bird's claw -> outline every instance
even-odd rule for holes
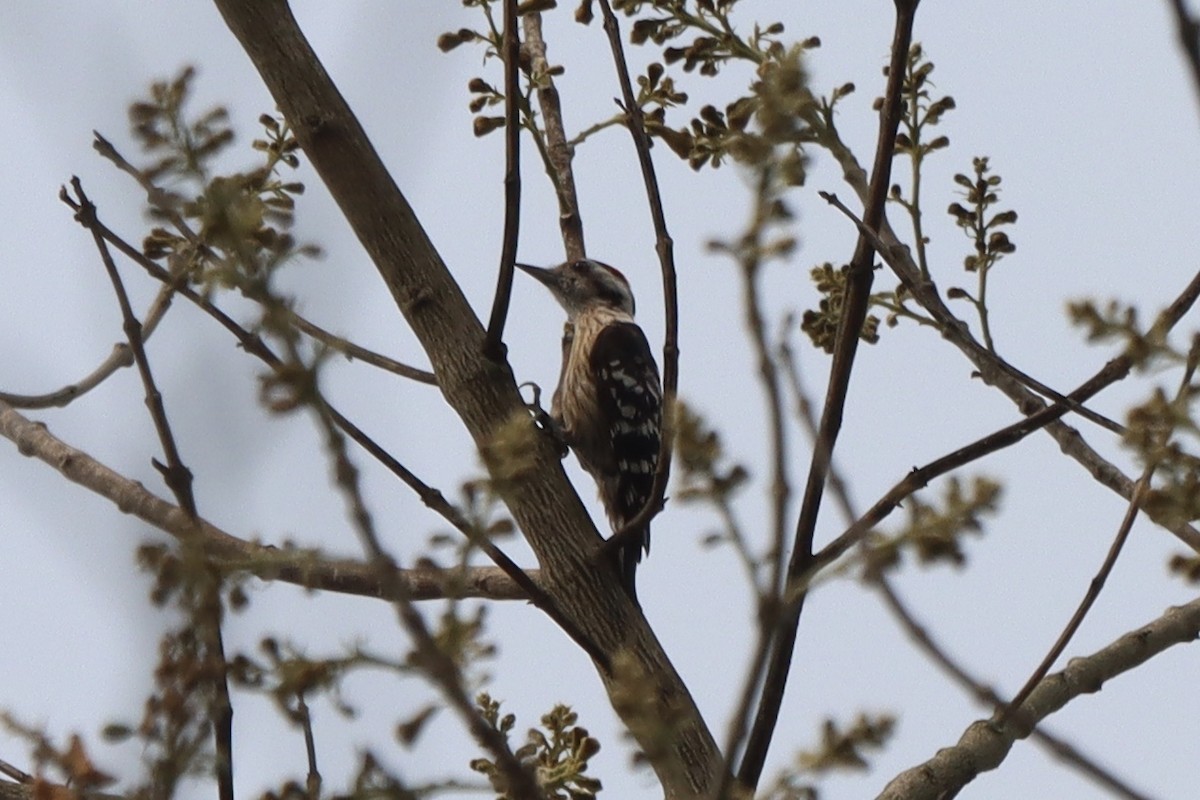
[[[531,386],[533,396],[531,401],[525,405],[538,428],[548,433],[553,439],[559,451],[559,458],[565,458],[569,452],[566,434],[561,423],[557,420],[541,406],[540,399],[542,391],[539,385],[531,381],[522,383],[518,386],[518,390]]]

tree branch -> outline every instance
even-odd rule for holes
[[[505,217],[497,285],[485,345],[485,353],[495,361],[503,361],[505,357],[503,335],[510,299],[519,238],[521,187],[520,166],[520,131],[519,118],[520,106],[518,68],[520,42],[517,33],[517,0],[503,0],[504,14],[503,53],[505,84],[505,142],[506,164],[504,179],[505,195]]]
[[[420,383],[436,386],[437,382],[436,377],[432,372],[408,365],[359,345],[347,339],[332,333],[290,310],[289,317],[289,324],[314,339],[343,354],[350,360],[357,360],[383,370]]]
[[[1176,21],[1178,40],[1191,71],[1193,84],[1196,91],[1200,96],[1200,23],[1188,10],[1185,0],[1169,0]]]
[[[925,486],[935,478],[999,450],[1015,444],[1034,431],[1042,429],[1069,412],[1067,404],[1057,404],[1047,407],[1021,420],[960,448],[910,472],[879,499],[871,508],[840,535],[814,555],[809,570],[799,579],[799,588],[803,588],[813,576],[857,543],[896,508],[902,500]],[[1119,359],[1114,359],[1070,395],[1077,401],[1086,400],[1128,373],[1129,364]],[[1192,540],[1200,546],[1200,535]]]
[[[314,385],[309,404],[315,412],[334,467],[335,483],[343,495],[352,523],[358,534],[369,561],[391,593],[397,595],[392,604],[400,623],[413,643],[413,662],[440,691],[450,707],[457,713],[473,737],[492,758],[508,794],[515,800],[541,800],[546,797],[539,785],[533,761],[519,759],[510,748],[507,733],[489,722],[470,696],[461,666],[438,642],[410,597],[404,594],[404,583],[396,580],[396,563],[383,547],[362,495],[359,470],[349,457],[345,434],[337,426],[318,388]],[[292,342],[288,360],[297,361],[299,357]]]
[[[1055,643],[1025,684],[1001,714],[999,720],[1002,724],[1016,711],[1061,655],[1081,624],[1103,588],[1128,538],[1146,492],[1159,463],[1157,458],[1147,456],[1148,461],[1141,476],[1135,484],[1126,512],[1101,567],[1091,581],[1079,605]],[[1198,365],[1198,352],[1195,343],[1190,352],[1173,404],[1177,407],[1185,407],[1194,391],[1192,380]],[[1157,447],[1165,449],[1172,434],[1172,428],[1156,434]]]
[[[885,604],[914,643],[948,675],[976,700],[1002,713],[1007,705],[994,690],[973,678],[942,649],[924,627],[914,618],[895,592],[886,576],[881,573],[870,578],[883,597]],[[1131,800],[1149,800],[1146,796],[1135,790],[1115,775],[1062,738],[1038,726],[1031,731],[1032,738],[1051,754],[1118,796]]]
[[[745,738],[748,721],[771,651],[776,630],[774,619],[778,612],[785,562],[783,555],[787,544],[787,516],[790,497],[788,443],[780,376],[769,347],[759,277],[762,267],[762,239],[771,208],[779,200],[768,188],[772,179],[770,166],[759,166],[752,220],[737,251],[743,287],[744,322],[753,347],[766,404],[771,458],[770,510],[769,532],[771,572],[765,583],[752,581],[757,594],[757,636],[738,702],[729,723],[724,753],[731,767]],[[723,798],[728,786],[723,786],[716,798]]]
[[[637,153],[656,237],[656,250],[659,257],[663,288],[665,329],[663,353],[663,424],[669,424],[678,385],[678,307],[676,274],[673,256],[673,240],[668,232],[661,195],[651,154],[649,137],[645,129],[644,112],[634,93],[621,40],[618,21],[608,0],[599,0],[622,95],[622,110]],[[612,552],[641,536],[653,517],[662,510],[670,473],[673,439],[670,431],[664,427],[652,486],[643,508],[605,543],[605,548]]]
[[[135,361],[128,342],[121,342],[114,345],[109,355],[90,373],[77,381],[50,392],[38,395],[28,395],[0,392],[0,401],[16,408],[35,410],[56,407],[63,407],[94,389],[118,370],[132,366]],[[142,325],[142,340],[148,340],[170,306],[175,291],[168,285],[163,285],[146,312]]]
[[[424,504],[444,518],[491,559],[515,583],[517,596],[526,599],[548,615],[606,671],[610,671],[610,660],[571,620],[567,619],[555,605],[552,598],[495,544],[490,537],[484,535],[437,489],[424,482],[366,433],[331,405],[325,405],[335,423],[342,431],[416,493]],[[177,291],[207,313],[235,336],[245,351],[257,357],[278,374],[283,365],[278,356],[257,336],[244,328],[205,298],[184,285]],[[167,282],[168,274],[96,219],[91,223],[99,235],[141,266],[154,278]],[[77,205],[64,198],[73,208]]]
[[[1120,436],[1127,432],[1124,426],[1085,406],[1074,401],[1019,369],[998,355],[993,347],[985,342],[983,348],[1004,371],[1035,392],[1055,402],[1066,404],[1074,413]],[[870,229],[833,193],[820,191],[821,198],[840,211],[855,224],[861,235],[867,237],[879,253],[883,254],[887,247],[876,233]],[[934,327],[939,327],[938,322],[933,322]],[[980,301],[972,299],[977,306]]]
[[[869,569],[864,571],[864,579],[878,590],[886,606],[910,640],[954,681],[977,701],[1000,711],[1007,705],[992,688],[975,679],[939,645],[928,631],[913,615],[897,594],[884,570]],[[1033,730],[1032,737],[1053,755],[1114,793],[1129,800],[1148,800],[1094,760],[1087,757],[1067,741],[1039,727]],[[817,434],[817,427],[809,400],[800,381],[799,370],[786,335],[779,346],[780,359],[789,378],[796,405],[796,415],[814,440]],[[859,516],[850,498],[847,484],[831,460],[829,484],[847,522],[853,523]]]
[[[123,319],[123,325],[145,393],[145,403],[153,422],[167,463],[151,460],[193,526],[199,526],[199,516],[193,490],[193,474],[183,462],[166,413],[165,404],[154,379],[144,344],[142,323],[135,316],[127,293],[106,241],[99,230],[96,207],[87,197],[79,180],[76,176],[70,181],[79,205],[75,217],[91,235],[114,289]],[[233,711],[228,687],[227,664],[222,632],[222,604],[219,573],[209,571],[207,563],[202,575],[195,579],[195,598],[188,609],[203,645],[202,656],[215,662],[211,682],[213,696],[208,710],[214,741],[215,756],[213,766],[220,800],[234,800],[232,723]],[[60,196],[69,201],[64,187]]]
[[[789,586],[810,567],[813,538],[829,465],[840,426],[859,337],[868,308],[874,268],[874,248],[866,237],[860,235],[851,261],[825,401],[786,576]],[[895,0],[896,14],[887,84],[881,114],[873,169],[868,190],[864,198],[864,219],[869,229],[876,230],[885,222],[885,208],[899,119],[905,61],[910,46],[915,15],[919,0]],[[802,590],[795,602],[782,610],[758,709],[738,774],[739,781],[750,790],[757,786],[774,731],[789,673],[804,597]]]
[[[885,219],[879,229],[866,233],[875,237],[877,251],[917,301],[934,319],[943,337],[960,350],[976,368],[981,379],[988,385],[996,387],[1027,415],[1048,408],[1045,400],[1027,388],[1023,379],[1013,373],[1013,368],[990,353],[972,337],[966,324],[957,318],[943,302],[934,283],[921,276],[907,246],[899,240]],[[1092,448],[1075,428],[1055,420],[1044,429],[1059,445],[1063,453],[1081,465],[1100,483],[1128,501],[1132,497],[1134,481]],[[862,198],[868,197],[868,188],[864,172],[854,156],[831,128],[822,130],[822,143],[841,165],[845,182]],[[1158,316],[1151,330],[1164,337],[1200,297],[1200,271],[1179,294]],[[1200,541],[1200,531],[1188,523],[1164,519],[1159,515],[1150,518],[1194,549]]]
[[[1036,724],[1080,695],[1099,691],[1105,682],[1140,665],[1175,645],[1194,642],[1200,634],[1200,599],[1172,609],[1140,629],[1127,633],[1108,646],[1090,655],[1073,658],[1065,669],[1042,680],[1021,707],[1021,715],[1001,725],[995,720],[980,720],[968,727],[957,744],[943,749],[930,759],[896,776],[878,796],[878,800],[931,800],[951,796],[981,773],[999,767],[1016,740],[1027,737]]]
[[[541,14],[535,12],[521,15],[525,37],[524,46],[530,57],[530,75],[541,110],[546,141],[546,166],[556,193],[559,207],[559,223],[567,260],[572,262],[586,257],[583,229],[572,168],[573,148],[568,144],[563,122],[560,98],[552,77],[543,36]]]
[[[125,159],[110,141],[95,131],[93,148],[103,157],[113,163],[118,169],[132,177],[147,192],[147,201],[154,210],[170,221],[178,233],[199,249],[204,255],[225,267],[233,268],[226,259],[206,245],[198,233],[190,227],[172,204],[163,200],[163,190],[144,172]],[[394,374],[426,384],[437,385],[436,377],[432,372],[407,365],[358,345],[342,337],[337,336],[303,317],[290,307],[287,311],[289,324],[302,332],[352,359],[356,359]],[[162,279],[155,271],[158,267],[138,250],[126,246],[104,227],[105,238],[158,279]],[[182,283],[174,288],[187,296]],[[248,297],[253,302],[259,302],[256,298]]]
[[[254,543],[231,535],[201,518],[198,530],[179,507],[162,500],[138,482],[130,480],[85,453],[70,446],[51,434],[44,425],[30,420],[0,401],[0,435],[12,441],[23,455],[37,458],[75,483],[113,502],[119,509],[181,541],[199,545],[205,554],[226,572],[245,571],[267,581],[278,580],[307,588],[388,600],[392,600],[374,567],[359,561],[327,558],[312,550],[285,549]],[[491,566],[462,569],[411,568],[399,571],[399,579],[405,582],[404,590],[414,599],[475,598],[498,600],[528,600],[528,594],[502,570]],[[539,573],[532,571],[528,575],[536,582]]]

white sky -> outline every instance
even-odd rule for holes
[[[985,153],[1004,180],[1003,206],[1018,210],[1017,251],[996,269],[989,295],[998,350],[1028,372],[1066,391],[1096,370],[1113,352],[1085,345],[1063,318],[1067,299],[1114,296],[1141,303],[1147,319],[1194,274],[1198,108],[1162,2],[928,2],[918,15],[916,36],[936,64],[935,87],[958,101],[941,128],[953,144],[928,163],[926,193],[934,275],[942,287],[967,282],[959,267],[968,242],[940,211],[956,198],[949,177]],[[214,9],[203,3],[0,3],[0,391],[40,393],[81,378],[122,338],[117,307],[89,239],[55,195],[76,174],[110,225],[136,242],[146,230],[136,190],[90,149],[93,128],[133,157],[124,109],[150,83],[192,63],[200,69],[194,110],[227,103],[240,136],[233,166],[249,164],[256,117],[274,105]],[[162,537],[46,468],[0,444],[0,706],[59,737],[138,717],[164,618],[144,603],[150,580],[132,564],[135,545]],[[500,79],[470,46],[444,55],[433,44],[439,32],[480,23],[458,3],[297,2],[300,21],[480,315],[488,311],[502,224],[502,137],[472,138],[466,83],[475,74]],[[1014,693],[1057,635],[1102,559],[1125,507],[1040,435],[971,468],[1004,481],[1003,512],[971,546],[969,571],[905,569],[898,587],[931,632],[980,679]],[[257,368],[218,327],[180,301],[150,343],[150,353],[204,516],[238,535],[358,552],[308,418],[270,419],[254,405]],[[898,714],[898,733],[867,775],[833,776],[821,785],[826,800],[869,797],[897,772],[929,757],[985,712],[943,681],[897,630],[876,598],[854,583],[831,583],[808,603],[768,776],[816,738],[824,716],[848,721],[860,710]],[[729,453],[763,477],[765,424],[732,266],[705,248],[710,239],[738,235],[749,197],[735,168],[694,174],[660,147],[655,150],[681,277],[681,394],[721,427]],[[931,333],[903,326],[860,354],[838,459],[863,509],[910,469],[1018,418],[1010,403],[970,378],[970,364]],[[730,550],[700,547],[715,518],[673,506],[656,524],[653,552],[638,576],[645,611],[721,742],[755,625],[741,571]],[[1195,649],[1177,648],[1052,717],[1048,725],[1150,796],[1187,797],[1199,778]],[[510,603],[490,613],[501,654],[490,689],[527,728],[556,701],[571,702],[605,747],[592,764],[609,797],[655,797],[653,777],[627,769],[629,753],[587,658],[531,607]],[[310,318],[373,348],[420,364],[422,357],[356,241],[308,170],[297,234],[326,248],[324,260],[293,267],[287,279]],[[793,36],[823,39],[810,64],[818,92],[851,80],[859,90],[840,105],[839,128],[866,164],[875,140],[870,101],[881,92],[891,25],[891,3],[849,0],[822,3],[745,2],[743,22],[783,20]],[[325,381],[337,405],[425,479],[455,497],[458,483],[479,471],[465,432],[432,391],[356,365],[336,366]],[[472,756],[450,715],[441,715],[414,753],[392,745],[390,729],[429,696],[421,684],[354,677],[344,696],[362,715],[346,727],[324,701],[314,704],[322,772],[331,791],[343,789],[357,750],[370,746],[413,780],[464,773]],[[653,240],[628,135],[613,129],[580,150],[576,166],[590,251],[631,276],[651,339],[662,335]],[[229,650],[250,649],[268,631],[294,641],[315,657],[356,641],[400,652],[394,617],[381,603],[259,585],[250,611],[229,624]],[[127,370],[69,409],[33,413],[60,437],[166,496],[149,460],[159,452],[134,373]],[[1087,654],[1194,594],[1163,567],[1177,547],[1171,535],[1140,523],[1099,602],[1068,652]],[[801,252],[767,276],[773,314],[814,304],[808,266],[849,259],[854,231],[814,195],[817,188],[852,197],[819,151],[807,189],[798,199]],[[601,29],[571,24],[569,3],[547,20],[551,57],[568,68],[560,85],[571,130],[611,113],[616,90]],[[237,783],[245,797],[304,771],[302,738],[278,722],[263,699],[236,697]],[[517,283],[508,346],[517,377],[550,385],[556,376],[560,312],[533,282]],[[1021,742],[1001,769],[975,780],[963,797],[1093,797],[1100,790]],[[363,456],[370,504],[389,544],[408,558],[444,525]],[[521,260],[551,264],[562,256],[549,187],[527,148]],[[1104,394],[1094,405],[1112,416],[1174,374],[1142,376]],[[740,511],[749,527],[764,525],[765,484],[758,481],[743,496]],[[131,747],[98,748],[103,766],[127,776],[139,754]],[[828,359],[806,347],[801,358],[810,390],[822,389]],[[157,287],[126,265],[128,287],[143,310]],[[1084,426],[1089,442],[1131,469],[1109,434]],[[27,765],[25,746],[0,733],[0,759]],[[723,95],[691,75],[682,84],[698,101]],[[793,483],[801,486],[808,446],[795,436]],[[841,529],[832,508],[818,527],[822,542]],[[745,85],[747,72],[731,69],[723,86]],[[594,492],[573,466],[581,494],[591,504]],[[1181,339],[1197,327],[1194,313],[1180,325]]]

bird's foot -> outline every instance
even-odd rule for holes
[[[532,391],[532,400],[525,405],[538,428],[551,436],[557,446],[560,458],[565,458],[569,452],[569,448],[566,433],[560,421],[556,419],[541,406],[540,399],[542,391],[539,385],[534,382],[530,381],[522,383],[517,387],[520,390],[530,386]]]

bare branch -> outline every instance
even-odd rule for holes
[[[402,363],[384,355],[377,353],[330,332],[303,317],[291,310],[289,316],[291,325],[300,331],[346,356],[350,359],[357,360],[391,373],[422,383],[437,386],[436,376],[431,372]]]
[[[1200,95],[1200,22],[1188,10],[1186,0],[1169,0],[1176,21],[1179,43],[1190,68],[1195,89]]]
[[[877,574],[873,579],[888,608],[912,641],[949,676],[976,699],[1001,713],[1007,705],[994,690],[974,678],[955,662],[908,610],[883,574]],[[1149,800],[1145,795],[1135,790],[1115,775],[1062,738],[1049,732],[1039,725],[1030,733],[1033,739],[1065,764],[1079,771],[1114,794],[1127,800]]]
[[[1029,735],[1032,727],[1080,695],[1099,691],[1105,682],[1135,668],[1175,645],[1194,642],[1200,634],[1200,599],[1171,609],[1138,630],[1127,633],[1108,646],[1090,655],[1073,658],[1064,670],[1044,678],[1021,706],[1021,715],[1002,725],[994,719],[978,721],[970,725],[956,744],[942,749],[927,761],[903,772],[891,781],[879,795],[877,800],[931,800],[950,796],[982,773],[996,768],[1004,760],[1015,741]]]
[[[317,764],[315,740],[310,712],[302,691],[297,693],[297,709],[304,736],[307,763],[308,767],[306,778],[306,791],[308,800],[319,800],[322,780]]]
[[[563,121],[561,103],[551,72],[542,31],[542,14],[534,12],[521,15],[525,37],[524,46],[530,58],[530,77],[534,84],[542,116],[546,142],[547,169],[555,189],[559,207],[559,223],[568,262],[587,257],[583,229],[572,167],[573,149],[567,142]]]
[[[1000,715],[1000,722],[1006,721],[1020,706],[1061,655],[1101,592],[1126,542],[1139,511],[1141,503],[1159,463],[1157,459],[1150,459],[1135,486],[1125,514],[1102,565],[1090,582],[1087,590],[1079,605],[1055,643],[1026,683]],[[1191,383],[1197,368],[1197,350],[1193,345],[1174,400],[1175,405],[1186,404],[1195,391]],[[1164,448],[1173,431],[1168,429],[1159,434],[1159,446]]]
[[[145,403],[155,426],[167,463],[152,461],[193,525],[198,525],[199,517],[192,488],[193,474],[183,462],[168,419],[163,399],[154,379],[145,348],[141,323],[135,316],[121,277],[105,240],[99,230],[96,208],[86,195],[77,176],[70,181],[78,202],[76,218],[91,234],[114,289],[123,319],[123,326],[145,391]],[[213,694],[209,711],[215,745],[214,769],[220,800],[234,800],[232,724],[233,713],[229,691],[222,629],[222,605],[219,576],[213,573],[213,580],[203,580],[200,589],[201,599],[190,610],[206,653],[221,668],[213,670],[211,683]],[[65,187],[60,195],[67,200]]]
[[[1132,498],[1102,565],[1091,581],[1083,598],[1062,632],[1031,676],[1000,715],[999,720],[1002,724],[1020,708],[1026,699],[1034,690],[1063,652],[1097,598],[1114,566],[1128,537],[1138,513],[1142,497],[1148,486],[1155,467],[1150,464],[1135,485]]]
[[[0,773],[18,783],[29,783],[34,780],[34,776],[21,770],[14,765],[0,759]]]
[[[813,556],[812,544],[829,465],[840,426],[860,333],[868,308],[873,277],[875,248],[860,234],[851,262],[823,412],[805,489],[787,573],[789,585],[808,570]],[[887,84],[881,114],[873,169],[868,190],[864,198],[864,219],[869,229],[876,230],[884,223],[886,201],[898,127],[905,60],[910,46],[915,15],[919,0],[895,0],[896,16]],[[803,594],[786,608],[779,621],[769,665],[764,679],[759,706],[738,774],[739,783],[752,790],[758,784],[783,700],[803,604]]]
[[[395,598],[392,603],[398,618],[414,645],[414,662],[439,690],[478,743],[494,758],[497,769],[503,776],[507,791],[516,800],[538,800],[544,797],[531,765],[518,759],[509,746],[506,734],[488,722],[469,695],[462,669],[453,657],[440,646],[411,598],[404,594],[404,584],[396,579],[396,561],[382,546],[361,492],[358,467],[349,458],[345,435],[335,422],[318,390],[314,385],[311,401],[334,466],[335,482],[343,495],[352,521],[370,562]],[[299,361],[293,342],[288,360]]]
[[[0,392],[0,401],[16,408],[34,410],[55,407],[63,407],[97,387],[118,370],[132,366],[134,362],[132,351],[126,341],[114,345],[112,351],[95,369],[78,381],[51,392],[39,395],[24,395]],[[170,306],[174,291],[170,286],[163,285],[145,313],[142,325],[142,337],[145,341],[150,337]]]
[[[112,143],[98,133],[94,133],[93,148],[123,172],[131,176],[147,193],[148,202],[156,211],[165,215],[180,234],[216,263],[229,267],[228,260],[207,246],[176,209],[174,204],[163,201],[163,190],[144,172],[125,159]],[[293,309],[287,308],[289,323],[298,330],[347,356],[403,377],[431,385],[437,385],[436,377],[432,372],[407,365],[361,346],[328,331],[303,317]],[[127,247],[121,251],[147,269],[146,263],[153,263],[141,256],[140,252]],[[114,246],[118,246],[111,236],[105,236]],[[17,407],[24,407],[13,403]]]
[[[327,406],[335,423],[350,437],[417,494],[425,505],[438,513],[476,545],[511,578],[521,598],[527,599],[546,613],[607,672],[610,661],[581,630],[556,607],[551,597],[494,543],[475,529],[456,507],[446,500],[441,492],[425,483],[351,421],[331,406]],[[178,293],[199,307],[234,335],[245,351],[257,357],[275,371],[281,370],[282,362],[258,335],[248,331],[218,308],[208,299],[185,286],[178,286]],[[166,282],[172,280],[166,271],[118,236],[97,219],[93,223],[95,231],[107,242],[137,263],[155,279]],[[65,198],[66,202],[78,212],[80,206]]]
[[[360,561],[327,559],[312,551],[298,551],[254,543],[233,536],[200,518],[198,531],[181,508],[159,498],[141,484],[124,477],[82,451],[72,448],[49,432],[43,424],[31,421],[0,401],[0,435],[12,441],[23,455],[37,458],[64,475],[68,479],[113,502],[121,510],[178,539],[200,545],[206,555],[227,572],[244,571],[268,581],[278,580],[307,588],[391,600],[375,568]],[[398,579],[405,582],[405,591],[415,599],[463,598],[472,597],[500,600],[528,600],[528,596],[501,569],[479,567],[464,570],[410,569],[400,571]]]
[[[663,353],[663,393],[664,421],[669,420],[677,392],[678,380],[678,312],[677,283],[673,252],[673,241],[668,231],[659,187],[653,162],[643,111],[634,93],[621,40],[618,21],[608,0],[599,0],[622,94],[623,111],[637,153],[656,237],[656,250],[659,257],[663,288],[665,331]],[[660,447],[653,483],[646,502],[642,509],[606,542],[605,549],[612,553],[640,536],[654,516],[661,511],[669,479],[673,439],[668,429],[660,438]]]
[[[746,245],[738,249],[743,289],[745,323],[758,364],[759,375],[766,401],[769,425],[767,438],[771,451],[771,482],[770,551],[771,575],[766,585],[758,586],[759,620],[757,637],[738,703],[731,718],[724,753],[731,768],[737,752],[745,740],[748,718],[754,706],[755,694],[768,661],[775,632],[774,619],[778,614],[785,562],[783,555],[787,544],[787,512],[791,489],[789,484],[787,436],[780,376],[769,346],[760,293],[761,254],[765,220],[775,199],[767,187],[772,178],[768,167],[760,167],[752,222],[741,240]],[[723,797],[726,784],[715,797]],[[727,783],[732,779],[730,775],[724,778]]]
[[[520,114],[519,61],[520,43],[517,33],[517,0],[503,0],[504,20],[503,51],[505,84],[505,142],[506,164],[504,180],[505,194],[505,220],[497,285],[485,345],[485,352],[495,362],[505,361],[503,333],[510,300],[519,236],[521,189],[520,166]]]
[[[984,349],[996,364],[1027,387],[1053,401],[1066,404],[1073,412],[1118,435],[1122,435],[1126,432],[1124,426],[1085,406],[1074,401],[1022,371],[998,355],[993,347],[985,342]],[[879,236],[865,225],[835,194],[823,191],[817,193],[828,203],[839,210],[855,224],[861,235],[868,238],[876,249],[886,260],[888,247]],[[935,322],[934,327],[941,327]]]
[[[878,500],[869,510],[844,532],[814,555],[809,569],[797,583],[801,589],[816,573],[844,553],[894,510],[903,499],[925,486],[933,479],[984,456],[1017,443],[1030,433],[1043,428],[1065,415],[1069,410],[1066,404],[1055,404],[1047,407],[1017,422],[977,440],[910,472]],[[1114,359],[1070,395],[1077,401],[1087,399],[1125,375],[1130,366],[1119,359]],[[1200,546],[1200,535],[1194,540]]]
[[[115,292],[122,315],[124,328],[146,395],[145,401],[153,422],[167,462],[164,466],[155,460],[154,465],[163,476],[166,484],[186,513],[195,519],[198,515],[192,488],[192,473],[183,463],[167,417],[161,393],[156,386],[145,350],[141,324],[135,316],[121,278],[106,242],[99,230],[96,208],[87,197],[78,178],[71,181],[78,203],[71,202],[65,188],[60,192],[60,198],[76,209],[76,219],[92,236]]]

